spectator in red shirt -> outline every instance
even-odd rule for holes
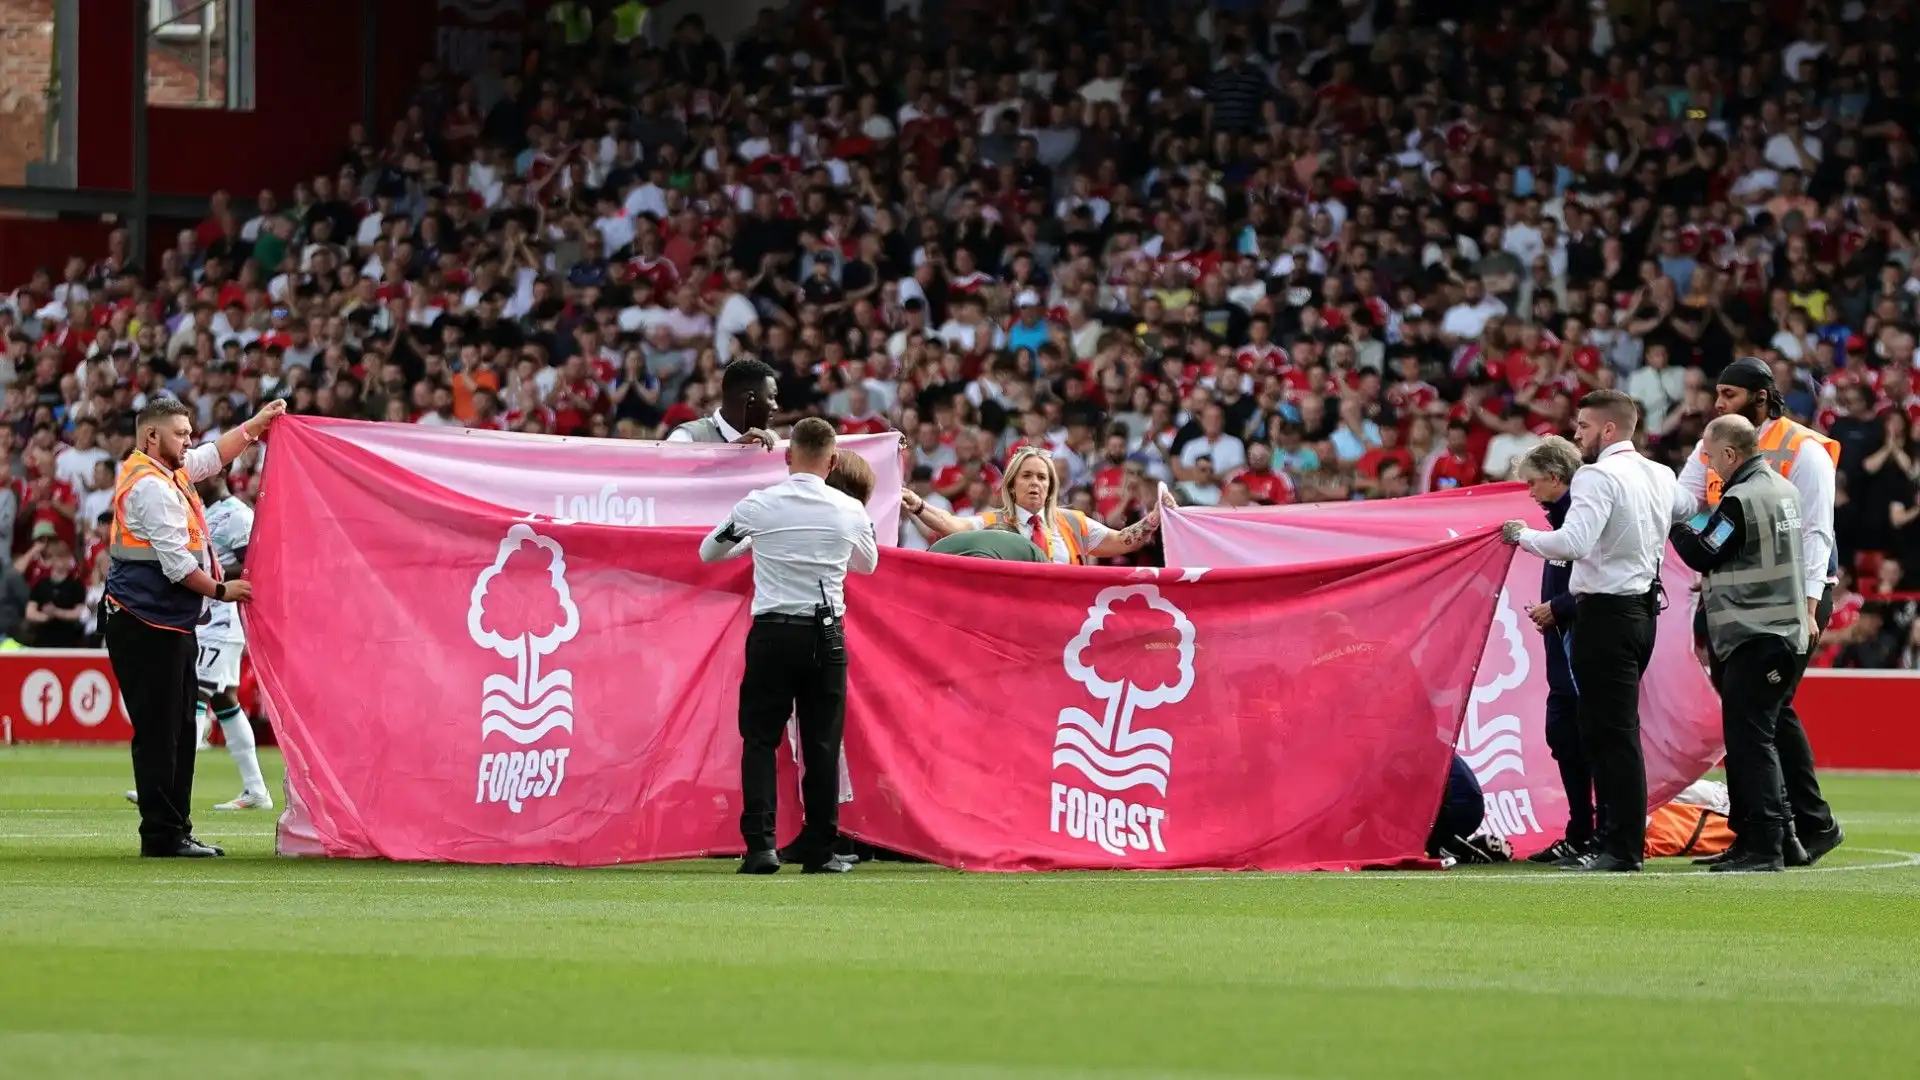
[[[1445,445],[1431,456],[1423,466],[1419,487],[1422,493],[1476,485],[1480,480],[1480,463],[1468,450],[1468,425],[1463,420],[1451,420],[1447,426]]]
[[[872,410],[868,391],[864,386],[856,385],[847,389],[847,414],[839,419],[838,432],[842,435],[878,434],[890,430],[887,420]]]
[[[1273,506],[1290,504],[1296,500],[1296,488],[1292,479],[1285,473],[1272,469],[1272,449],[1266,443],[1256,441],[1247,445],[1247,465],[1229,475],[1229,486],[1236,483],[1244,486],[1249,499],[1255,504]]]

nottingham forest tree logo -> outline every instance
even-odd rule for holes
[[[1195,630],[1185,613],[1152,585],[1127,585],[1102,589],[1063,656],[1065,671],[1099,703],[1099,716],[1078,707],[1062,708],[1058,718],[1051,765],[1076,771],[1099,792],[1057,782],[1052,785],[1051,830],[1094,843],[1116,857],[1133,850],[1165,851],[1163,830],[1166,808],[1117,797],[1118,793],[1145,786],[1165,797],[1170,776],[1173,735],[1163,728],[1134,726],[1136,715],[1183,701],[1194,686]]]
[[[566,579],[565,553],[559,543],[524,524],[514,524],[501,542],[491,565],[479,575],[470,595],[466,622],[472,641],[515,663],[513,675],[489,674],[482,681],[482,740],[497,734],[525,749],[481,754],[475,802],[505,803],[516,814],[527,800],[557,795],[565,778],[569,747],[532,745],[554,732],[571,734],[575,717],[571,672],[561,667],[542,671],[542,660],[577,635],[581,621]]]

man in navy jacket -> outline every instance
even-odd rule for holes
[[[1576,608],[1575,598],[1569,589],[1571,565],[1563,561],[1548,560],[1543,568],[1540,603],[1529,611],[1530,618],[1543,633],[1549,686],[1546,727],[1547,742],[1559,768],[1568,801],[1569,819],[1564,838],[1531,858],[1533,862],[1550,863],[1575,858],[1590,849],[1602,812],[1595,799],[1592,774],[1576,727],[1577,689],[1569,659]],[[1546,509],[1550,528],[1560,528],[1570,505],[1569,483],[1582,462],[1579,450],[1566,439],[1550,437],[1528,451],[1517,465],[1517,475],[1528,484],[1530,495]]]

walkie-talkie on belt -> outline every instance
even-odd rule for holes
[[[817,583],[821,596],[821,603],[815,607],[815,620],[820,632],[818,657],[823,663],[844,664],[846,660],[844,630],[841,620],[836,616],[822,581]]]

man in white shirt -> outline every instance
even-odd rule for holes
[[[1800,500],[1804,586],[1810,639],[1816,642],[1831,618],[1837,569],[1834,511],[1838,446],[1832,440],[1783,416],[1783,405],[1770,366],[1756,357],[1741,357],[1721,371],[1716,389],[1716,415],[1743,415],[1757,431],[1760,454],[1792,484]],[[1785,784],[1789,816],[1784,859],[1789,867],[1811,865],[1845,839],[1819,786],[1808,736],[1791,700],[1812,654],[1812,649],[1802,651],[1777,724],[1774,739]],[[1678,480],[1684,495],[1674,511],[1676,522],[1717,507],[1722,485],[1708,467],[1704,438],[1692,451]],[[1704,610],[1695,619],[1695,640],[1705,642]]]
[[[1516,461],[1534,446],[1541,442],[1542,437],[1531,432],[1527,426],[1527,414],[1525,406],[1516,404],[1509,408],[1499,432],[1489,441],[1483,464],[1483,472],[1486,478],[1493,481],[1501,481],[1508,478]]]
[[[789,480],[746,496],[700,545],[702,561],[717,562],[751,549],[754,556],[754,594],[739,705],[739,727],[743,741],[741,829],[747,848],[739,873],[776,874],[782,862],[774,847],[777,794],[775,756],[790,715],[797,719],[802,747],[804,828],[796,845],[804,873],[846,873],[853,865],[833,855],[840,793],[839,773],[848,663],[843,630],[845,574],[874,572],[879,552],[870,519],[858,501],[826,485],[838,455],[833,427],[824,420],[809,417],[796,424],[787,451]]]
[[[1200,459],[1208,459],[1217,474],[1225,475],[1243,467],[1247,464],[1244,443],[1237,437],[1225,432],[1225,412],[1217,404],[1208,404],[1201,413],[1201,433],[1187,442],[1181,449],[1179,475],[1182,480],[1190,480],[1196,476]]]
[[[94,487],[95,468],[100,462],[112,462],[111,454],[95,444],[98,429],[96,421],[89,417],[83,417],[75,421],[72,434],[72,444],[60,451],[55,460],[55,477],[66,483],[77,493],[86,493]]]
[[[1465,283],[1463,300],[1447,309],[1442,318],[1441,339],[1450,349],[1477,341],[1489,320],[1507,313],[1506,305],[1496,298],[1486,294],[1481,279],[1469,276]]]
[[[1646,428],[1651,431],[1662,430],[1671,411],[1684,404],[1686,389],[1686,369],[1671,367],[1667,345],[1656,342],[1645,346],[1644,365],[1628,377],[1625,390],[1644,408]]]
[[[1643,863],[1645,830],[1646,778],[1639,734],[1639,683],[1652,655],[1658,606],[1659,571],[1665,552],[1668,528],[1682,496],[1673,473],[1636,453],[1632,441],[1638,414],[1632,399],[1622,392],[1602,389],[1581,400],[1575,439],[1589,467],[1578,470],[1570,486],[1571,502],[1562,526],[1550,533],[1528,528],[1523,521],[1509,521],[1502,539],[1544,559],[1572,562],[1571,585],[1578,611],[1570,644],[1570,663],[1579,694],[1577,721],[1591,765],[1598,802],[1619,811],[1609,815],[1599,850],[1566,865],[1567,869],[1593,871],[1639,871]]]
[[[725,274],[729,290],[714,322],[713,339],[718,359],[724,364],[732,360],[736,338],[745,336],[759,320],[758,311],[745,290],[746,283],[745,276],[739,269],[730,267]]]

